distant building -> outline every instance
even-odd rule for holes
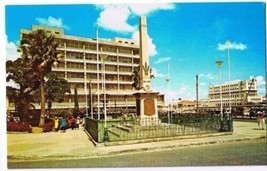
[[[251,80],[239,81],[230,82],[230,86],[227,82],[221,85],[222,100],[222,104],[223,108],[229,108],[229,104],[231,103],[231,106],[239,106],[246,105],[249,103],[259,103],[263,101],[263,97],[258,95],[257,86],[257,81],[254,79]],[[210,85],[209,88],[208,95],[208,99],[202,101],[202,105],[200,106],[207,107],[220,107],[221,103],[220,92],[220,85]]]
[[[31,30],[22,29],[20,33],[22,37],[37,29],[44,29],[47,33],[54,34],[57,40],[61,42],[61,43],[58,49],[64,56],[64,61],[51,69],[58,76],[67,80],[69,83],[71,89],[71,93],[66,95],[64,101],[61,103],[53,102],[52,109],[69,109],[74,107],[73,94],[74,96],[74,89],[76,86],[78,93],[79,108],[86,108],[86,102],[88,103],[87,107],[89,108],[90,104],[90,98],[89,89],[91,86],[92,98],[92,103],[95,111],[97,111],[98,105],[98,93],[100,97],[100,102],[99,106],[103,108],[103,92],[104,94],[103,84],[104,72],[105,74],[105,84],[108,103],[106,108],[110,111],[125,109],[134,111],[136,104],[135,97],[131,95],[136,92],[132,85],[133,83],[132,76],[134,69],[139,66],[140,50],[139,45],[132,40],[123,38],[115,38],[111,40],[97,39],[65,35],[63,29],[40,26],[33,25]],[[164,95],[159,95],[158,102],[159,107],[164,106]],[[8,104],[8,109],[12,108],[12,104]],[[40,105],[36,104],[36,108],[40,110]],[[99,93],[97,90],[99,84]],[[105,56],[107,58],[103,60]]]
[[[197,105],[196,101],[188,100],[182,100],[178,102],[177,105],[178,105],[177,110],[179,113],[188,113],[186,112],[190,113],[194,113],[196,110],[196,103]]]

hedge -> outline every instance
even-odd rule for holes
[[[11,122],[7,122],[7,131],[21,132],[25,132],[32,133],[32,128],[30,124],[22,122],[22,123]]]

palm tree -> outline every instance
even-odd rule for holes
[[[35,81],[39,84],[40,88],[41,110],[39,126],[41,126],[44,124],[45,110],[45,92],[44,88],[45,84],[45,78],[48,73],[50,73],[53,65],[54,64],[61,61],[62,53],[61,55],[57,49],[59,43],[55,41],[55,37],[51,34],[47,34],[45,30],[37,30],[23,36],[21,41],[20,43],[20,47],[22,50],[22,57],[27,57],[30,59],[29,66],[29,70],[32,74],[31,77],[36,79]]]

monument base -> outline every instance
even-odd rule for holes
[[[157,102],[158,92],[138,92],[134,94],[133,94],[136,98],[136,113],[140,118],[140,124],[141,126],[145,126],[156,125],[160,123],[160,122],[158,118]]]

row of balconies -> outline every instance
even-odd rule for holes
[[[136,101],[134,100],[121,101],[116,101],[116,102],[113,100],[109,100],[107,103],[107,109],[110,108],[115,108],[115,105],[118,108],[135,107],[136,107]],[[52,109],[59,109],[74,108],[74,102],[72,101],[67,102],[57,103],[59,102],[53,102]],[[15,110],[15,106],[14,103],[7,103],[7,110]],[[86,104],[85,101],[83,102],[79,102],[79,108],[86,108]],[[34,105],[36,110],[41,108],[40,104],[36,103]],[[98,107],[97,102],[96,100],[93,104],[94,108],[96,108]],[[160,106],[164,105],[162,101],[158,101],[158,106]],[[103,108],[103,103],[101,100],[99,104],[100,108]],[[88,104],[87,107],[89,108]]]
[[[119,56],[131,58],[139,58],[139,54],[130,54],[118,52],[113,52],[103,51],[99,50],[98,54],[96,50],[85,49],[75,48],[65,47],[67,48],[61,47],[58,48],[59,51],[62,51],[67,52],[65,51],[72,52],[83,53],[99,55],[100,56],[102,54],[114,56]]]
[[[103,61],[99,60],[100,61],[94,60],[88,60],[73,58],[74,59],[70,58],[66,58],[65,61],[70,62],[83,63],[98,64],[96,63],[101,64],[103,64]],[[108,65],[120,65],[124,66],[131,65],[139,65],[139,60],[138,62],[130,61],[129,62],[123,61],[125,62],[121,61],[105,61],[105,64]]]

